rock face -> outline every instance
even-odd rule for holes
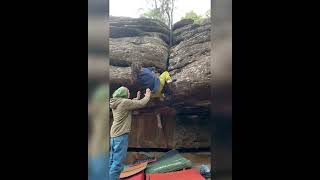
[[[168,27],[163,23],[157,20],[150,19],[146,18],[139,18],[117,17],[110,17],[109,23],[110,27],[110,38],[130,37],[141,36],[150,33],[152,34],[152,36],[158,37],[165,41],[168,45],[169,43],[169,34],[170,32]]]
[[[192,37],[198,35],[199,33],[206,32],[210,32],[211,28],[211,24],[200,24],[202,25],[195,24],[191,24],[189,25],[184,27],[183,26],[181,30],[177,29],[178,30],[174,31],[174,45],[178,44],[182,41],[184,41],[191,38]],[[209,40],[206,41],[210,41],[210,37],[209,36]]]
[[[210,135],[211,137],[209,122],[209,116],[207,115],[204,116],[202,115],[192,113],[190,114],[177,114],[175,124],[175,130],[174,143],[175,141],[174,147],[177,148],[206,148],[210,147]]]
[[[187,25],[195,23],[194,22],[194,20],[190,19],[184,19],[180,21],[179,21],[174,24],[172,29],[173,31],[179,28],[181,28]]]
[[[131,68],[129,67],[122,67],[114,66],[110,65],[109,73],[110,75],[110,82],[113,84],[117,85],[130,86],[130,80]]]
[[[172,77],[177,79],[175,84],[169,86],[172,93],[171,97],[174,104],[178,104],[193,105],[197,106],[203,102],[210,99],[210,75],[211,77],[210,68],[210,57],[201,57],[203,58],[197,61],[187,65],[186,66],[175,71],[171,71]]]
[[[132,37],[114,38],[110,38],[109,42],[110,54],[110,64],[117,66],[124,66],[122,67],[130,66],[133,61],[141,61],[144,65],[149,66],[153,66],[162,69],[166,69],[168,54],[168,46],[164,41],[157,37],[140,36],[138,37]]]
[[[161,102],[156,100],[150,101],[147,107],[137,111],[133,116],[132,129],[129,142],[129,147],[142,148],[203,148],[210,147],[210,140],[209,119],[208,111],[210,103],[210,81],[211,77],[210,66],[211,57],[210,56],[210,44],[211,22],[205,21],[201,24],[196,24],[191,20],[182,20],[174,25],[173,38],[173,46],[169,48],[169,30],[167,26],[159,21],[142,18],[138,18],[110,17],[110,38],[109,42],[110,56],[110,94],[118,87],[123,85],[129,87],[133,97],[139,88],[130,82],[131,69],[129,67],[133,61],[140,61],[146,66],[153,66],[162,71],[167,70],[177,81],[165,86],[171,94],[168,101]],[[156,114],[161,112],[163,129],[158,128]]]
[[[110,65],[110,78],[111,86],[113,85],[117,87],[121,85],[129,85],[130,76],[131,72],[129,67],[133,61],[140,61],[146,66],[152,66],[160,70],[164,70],[167,69],[167,63],[169,55],[169,49],[168,45],[169,41],[169,29],[165,24],[159,21],[145,18],[110,17],[109,21],[110,27],[109,49]]]
[[[210,22],[206,20],[201,24],[190,24],[177,29],[174,32],[174,46],[170,50],[170,54],[169,65],[168,69],[173,78],[176,78],[177,80],[174,84],[170,85],[169,88],[173,95],[171,100],[178,104],[181,103],[187,105],[196,105],[204,103],[202,102],[210,99],[210,81],[211,77],[210,64],[211,58],[210,54],[211,48],[210,36],[211,32],[211,26]]]

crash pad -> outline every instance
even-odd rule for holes
[[[167,152],[163,155],[158,158],[155,162],[149,163],[151,164],[155,164],[156,163],[164,160],[174,156],[175,155],[180,153],[178,151],[174,149],[175,150],[171,150]]]
[[[159,173],[163,173],[175,171],[183,169],[191,168],[192,166],[192,165],[191,161],[185,158],[179,154],[178,154],[166,159],[161,160],[163,161],[153,163],[148,165],[145,171],[147,175],[148,174]]]
[[[144,170],[145,170],[145,169],[147,166],[148,162],[144,162],[144,163],[137,164],[132,166],[125,167],[123,171],[121,172],[120,177],[121,179],[124,178],[134,175]]]
[[[147,164],[149,164],[156,161],[156,158],[147,158],[143,159],[135,160],[133,163],[133,165],[142,163],[147,162],[149,163]]]
[[[193,169],[189,169],[187,170],[183,170],[175,172],[165,173],[147,174],[146,176],[146,180],[205,180],[205,178],[201,176],[201,175],[197,170]]]
[[[140,172],[136,174],[125,178],[121,178],[120,180],[145,180],[145,173],[144,172]]]

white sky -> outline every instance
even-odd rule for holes
[[[134,17],[136,18],[140,16],[141,12],[139,12],[139,9],[142,8],[146,10],[152,7],[151,3],[148,6],[147,0],[109,0],[109,7],[110,9],[109,14],[112,16],[119,16]],[[199,14],[203,15],[206,11],[210,9],[211,5],[211,0],[176,0],[175,5],[176,8],[174,14],[174,22],[178,21],[184,16],[186,12],[188,12],[192,10],[198,14]]]

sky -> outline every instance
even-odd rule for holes
[[[139,17],[142,12],[138,10],[141,8],[147,10],[149,6],[151,9],[152,5],[147,3],[147,0],[109,0],[109,15],[114,16],[118,16],[135,17],[135,18]],[[175,5],[176,8],[174,14],[174,22],[180,21],[183,16],[184,16],[186,12],[188,12],[192,10],[198,14],[204,15],[206,11],[210,9],[211,5],[211,0],[176,0]]]

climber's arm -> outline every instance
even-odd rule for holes
[[[124,105],[124,109],[130,110],[134,110],[137,109],[142,108],[149,102],[151,94],[151,90],[147,88],[145,96],[143,99],[139,100],[129,100],[131,99],[126,100],[125,104]]]
[[[140,100],[141,92],[139,90],[137,93],[137,97],[132,100]]]

